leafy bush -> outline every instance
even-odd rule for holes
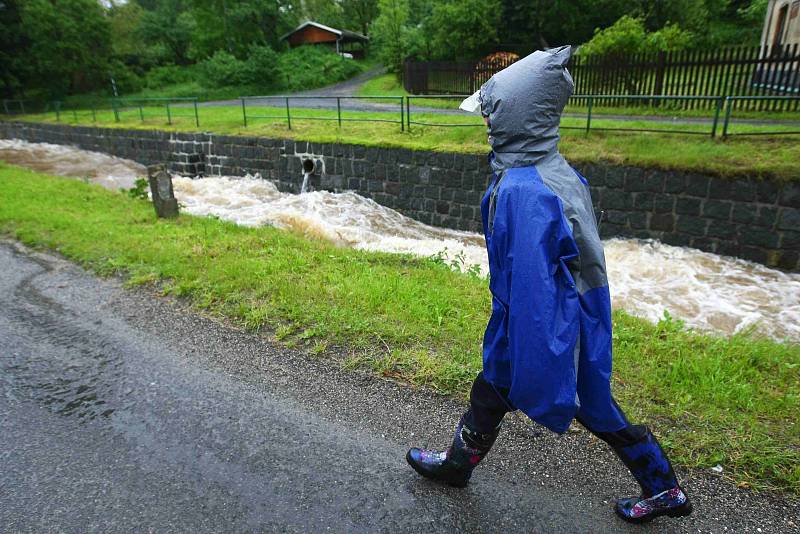
[[[596,29],[592,39],[580,47],[579,53],[584,56],[591,57],[603,57],[620,54],[632,54],[638,52],[645,46],[646,33],[643,20],[624,15],[611,26],[602,30]]]
[[[191,67],[187,67],[174,65],[163,66],[155,67],[148,71],[145,77],[145,87],[152,89],[160,89],[164,87],[176,84],[182,84],[192,82],[195,78],[196,74]]]
[[[279,86],[290,91],[300,90],[323,86],[345,80],[361,72],[362,68],[360,64],[352,60],[343,58],[330,49],[320,46],[305,46],[292,49],[278,56]]]
[[[218,50],[214,55],[200,64],[202,80],[207,87],[221,87],[234,86],[243,84],[246,77],[246,70],[245,63],[235,57],[231,54],[222,50]]]
[[[110,74],[113,78],[119,94],[125,94],[135,92],[141,89],[143,81],[132,68],[120,61],[115,59],[110,62]],[[111,81],[107,78],[105,83],[101,85],[101,91],[111,93]]]
[[[243,66],[244,82],[259,87],[273,87],[277,85],[278,65],[278,55],[272,48],[265,46],[252,46],[249,51],[249,55]]]
[[[212,88],[217,87],[226,87],[244,85],[262,88],[271,88],[278,85],[277,75],[279,71],[279,55],[270,48],[265,46],[251,46],[249,57],[245,60],[241,60],[224,51],[218,51],[210,58],[200,64],[201,78],[205,86]]]
[[[642,19],[624,15],[611,26],[602,30],[597,29],[594,36],[591,40],[580,47],[579,54],[586,57],[609,57],[646,52],[681,50],[688,48],[694,40],[694,35],[690,32],[681,28],[676,24],[668,24],[656,32],[648,33]]]
[[[682,29],[676,24],[668,24],[659,30],[646,36],[645,50],[671,51],[684,50],[690,48],[694,41],[694,35],[690,32]]]

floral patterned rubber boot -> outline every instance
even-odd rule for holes
[[[653,434],[648,429],[643,438],[633,444],[614,448],[615,451],[643,489],[641,497],[624,498],[616,501],[615,511],[623,520],[633,523],[645,523],[663,515],[674,517],[688,516],[692,511],[692,505],[684,491],[679,485],[672,467],[666,455]]]
[[[463,417],[455,430],[452,446],[442,451],[412,448],[407,453],[406,458],[409,464],[422,476],[454,487],[465,487],[470,479],[472,471],[489,451],[499,433],[499,426],[493,433],[483,434],[472,431],[464,423]]]

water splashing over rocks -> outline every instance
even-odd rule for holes
[[[650,241],[612,239],[605,242],[613,306],[654,321],[661,319],[665,310],[693,327],[729,334],[752,328],[765,335],[778,339],[800,340],[800,274],[788,274],[750,262]],[[423,256],[436,255],[465,269],[476,265],[484,275],[487,270],[484,242],[481,235],[428,226],[352,192],[337,194],[319,191],[296,195],[280,193],[273,184],[258,177],[233,178],[227,177],[192,179],[176,176],[173,181],[176,197],[185,206],[184,211],[196,215],[212,215],[246,226],[272,225],[359,249],[413,254]],[[123,187],[145,173],[143,166],[117,158],[62,146],[0,140],[0,159],[52,174],[83,177],[112,189]]]

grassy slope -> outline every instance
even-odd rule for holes
[[[350,365],[367,365],[381,373],[463,397],[480,365],[480,340],[490,306],[485,280],[454,272],[431,260],[345,249],[272,228],[243,228],[211,218],[184,216],[175,221],[156,221],[150,204],[77,181],[45,176],[0,163],[0,231],[30,245],[51,248],[101,274],[124,273],[133,284],[151,282],[162,284],[167,293],[187,297],[207,313],[227,317],[249,328],[271,327],[284,342],[305,346],[313,353],[323,353],[329,343],[348,347]],[[690,333],[669,320],[656,326],[622,313],[615,313],[615,392],[633,420],[652,422],[679,464],[708,467],[721,462],[727,475],[744,484],[776,487],[800,495],[800,431],[797,424],[800,347],[739,336],[723,338]]]
[[[593,132],[587,135],[581,130],[563,129],[562,152],[575,163],[605,161],[658,168],[706,172],[723,176],[734,175],[766,176],[784,180],[800,180],[800,144],[795,136],[776,138],[737,138],[726,141],[713,140],[705,136],[603,132]],[[344,118],[396,120],[397,124],[365,122],[346,122],[338,129],[335,122],[302,120],[304,116],[336,118],[336,111],[292,109],[292,130],[287,129],[286,120],[254,118],[252,115],[285,116],[285,108],[261,108],[248,106],[248,127],[243,127],[241,106],[200,107],[200,130],[223,134],[258,135],[324,142],[338,142],[432,150],[478,153],[487,152],[485,128],[477,117],[449,116],[413,113],[412,120],[424,123],[457,123],[471,126],[453,128],[413,125],[410,132],[401,132],[399,127],[400,113],[398,104],[396,112],[343,112]],[[145,122],[140,121],[138,110],[131,110],[121,114],[121,122],[116,123],[110,111],[98,111],[98,125],[110,127],[175,129],[185,131],[197,131],[192,118],[174,118],[175,113],[191,113],[190,109],[172,109],[174,124],[167,127],[164,109],[145,109]],[[644,123],[624,122],[598,118],[592,122],[597,126],[634,128],[652,126]],[[55,122],[55,113],[20,117],[25,120]],[[584,119],[565,118],[561,125],[569,127],[583,127]],[[79,124],[92,124],[92,116],[85,111],[76,117]],[[702,131],[706,128],[697,125],[681,125],[689,130]],[[61,121],[75,122],[71,114],[64,114]],[[668,123],[661,128],[671,128]]]

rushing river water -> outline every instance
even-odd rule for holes
[[[789,274],[746,261],[649,241],[610,238],[605,244],[613,306],[654,321],[662,318],[665,310],[693,327],[731,334],[752,327],[759,332],[774,338],[800,340],[800,274]],[[441,254],[464,267],[476,265],[485,273],[487,262],[482,235],[432,227],[411,219],[352,192],[341,193],[315,192],[298,195],[280,193],[271,182],[255,177],[220,177],[197,179],[174,177],[175,194],[186,212],[198,215],[213,215],[246,226],[273,225],[359,249],[416,254],[423,256]],[[136,178],[146,172],[140,164],[106,155],[58,145],[36,144],[13,140],[0,140],[0,159],[47,173],[88,179],[111,189],[131,186]]]

